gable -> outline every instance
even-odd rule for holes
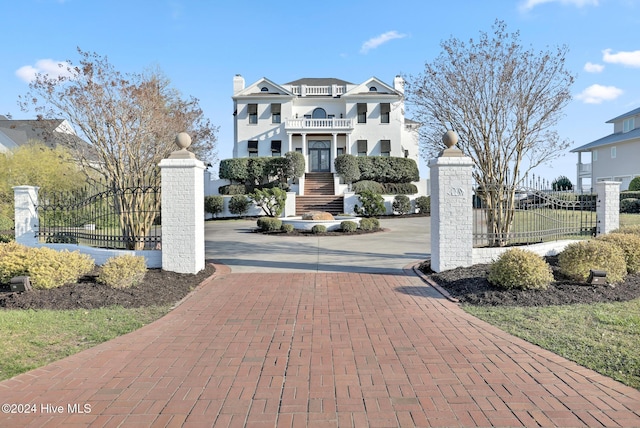
[[[347,96],[360,95],[358,96],[367,95],[375,96],[378,95],[390,95],[399,96],[398,92],[394,89],[379,79],[375,77],[371,77],[366,81],[358,85],[346,92],[343,96]]]
[[[266,78],[263,78],[250,85],[246,88],[237,93],[233,98],[239,97],[254,96],[263,96],[284,95],[293,96],[293,94],[285,89],[281,86],[277,84]]]

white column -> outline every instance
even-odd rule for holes
[[[284,153],[292,151],[292,139],[293,137],[291,133],[289,131],[287,134],[288,139],[287,142],[288,146],[287,147],[287,151]]]
[[[160,162],[162,185],[162,268],[168,271],[195,274],[205,267],[204,222],[204,189],[203,178],[205,167],[204,163],[196,159],[194,155],[186,150],[191,140],[187,134],[182,133],[177,136],[177,145],[183,149],[174,152],[167,158]]]
[[[20,244],[31,247],[38,246],[38,238],[36,235],[39,227],[38,218],[36,207],[38,203],[38,193],[39,187],[31,186],[13,186],[14,194],[14,209],[15,241]]]
[[[335,173],[335,160],[337,156],[337,134],[333,132],[332,137],[332,151],[330,169],[332,173]]]
[[[454,147],[458,137],[450,131],[445,136],[445,142],[449,148],[443,151],[438,158],[433,159],[429,162],[431,185],[431,268],[436,272],[461,267],[471,266],[473,254],[472,172],[473,163],[471,158],[463,156],[461,151]]]
[[[596,182],[597,203],[596,204],[596,216],[597,222],[596,235],[605,234],[619,228],[620,193],[620,183],[615,181]]]
[[[305,162],[305,172],[308,172],[309,170],[308,154],[307,143],[306,133],[302,133],[301,135],[302,141],[302,152]]]

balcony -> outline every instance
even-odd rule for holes
[[[330,119],[319,119],[299,118],[297,119],[287,119],[285,123],[285,130],[304,130],[308,131],[319,130],[325,131],[338,130],[353,130],[353,119],[346,119],[342,118],[338,119],[334,118]]]
[[[578,163],[577,165],[578,169],[578,173],[579,177],[590,177],[592,172],[592,164],[590,163]]]
[[[292,93],[298,96],[304,97],[307,96],[325,96],[338,97],[342,95],[346,92],[346,86],[339,85],[317,86],[300,85],[298,86],[291,86],[290,88]]]

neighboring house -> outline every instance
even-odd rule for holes
[[[633,178],[640,175],[640,107],[605,122],[612,123],[614,128],[612,134],[571,150],[574,153],[578,153],[577,175],[577,188],[581,189],[590,186],[582,186],[586,182],[590,182],[592,187],[598,181],[617,181],[621,183],[620,190],[627,190],[630,182]],[[582,163],[582,153],[591,153],[591,163]]]
[[[418,162],[418,124],[404,118],[403,90],[404,80],[399,76],[395,77],[393,87],[374,77],[360,84],[354,84],[334,78],[306,78],[280,85],[264,78],[246,87],[244,78],[237,74],[234,78],[234,142],[233,157],[272,156],[282,156],[289,151],[300,151],[306,159],[306,173],[321,172],[335,173],[334,160],[338,155],[408,157]]]
[[[0,153],[9,151],[34,141],[39,141],[52,149],[60,145],[68,147],[72,143],[80,143],[85,144],[76,134],[74,130],[68,122],[64,119],[40,120],[13,120],[1,115],[0,116]]]

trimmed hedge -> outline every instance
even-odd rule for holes
[[[420,180],[417,163],[413,159],[398,157],[388,157],[364,156],[362,157],[356,157],[360,172],[360,180],[367,180],[376,181],[380,183],[408,183]]]

